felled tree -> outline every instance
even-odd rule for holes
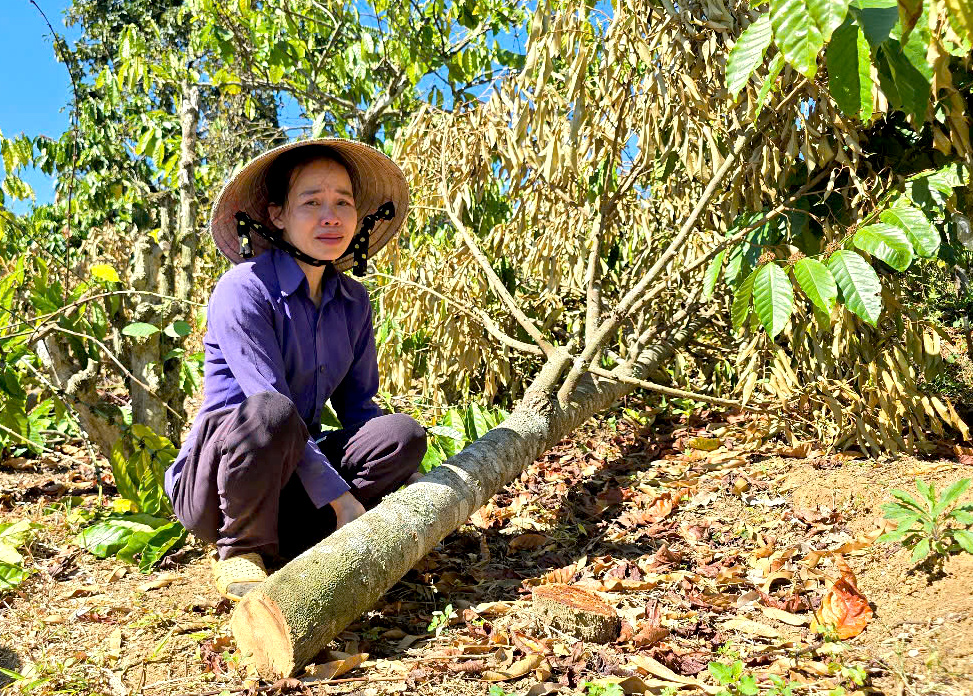
[[[437,348],[427,364],[429,375],[456,374],[446,358],[480,350],[471,360],[520,354],[539,368],[507,420],[425,477],[300,556],[242,599],[230,622],[240,649],[265,674],[293,674],[424,555],[540,454],[583,421],[639,385],[665,392],[667,387],[644,381],[691,339],[725,331],[719,304],[709,299],[724,262],[750,234],[783,217],[793,202],[845,171],[862,190],[852,232],[864,215],[880,214],[887,200],[871,201],[876,178],[862,178],[858,128],[837,110],[826,81],[812,80],[823,48],[846,17],[848,3],[790,4],[777,9],[791,24],[758,17],[742,3],[729,9],[718,0],[674,6],[664,2],[621,3],[611,17],[600,16],[583,3],[541,4],[532,21],[525,69],[498,82],[490,99],[450,113],[424,109],[397,142],[395,155],[409,173],[417,215],[413,229],[393,255],[382,302],[405,308],[404,325],[427,327]],[[853,312],[874,325],[875,298],[857,295],[871,267],[852,247],[885,262],[892,259],[881,245],[860,243],[850,234],[826,229],[816,240],[829,265],[809,283],[796,279],[811,304],[822,299],[821,287],[836,285],[844,293],[842,306],[831,292],[824,311]],[[795,309],[789,262],[770,244],[749,263],[735,306],[744,321],[751,313],[772,338],[782,331]],[[730,62],[734,92],[759,77],[740,104],[727,96],[722,63],[740,28],[754,20],[761,34]],[[970,158],[964,115],[950,111],[949,136],[961,158]],[[487,369],[482,387],[493,393],[514,375]],[[748,207],[759,212],[734,230],[731,222]],[[834,259],[856,264],[850,283]],[[767,74],[762,64],[771,42],[777,47]],[[893,230],[871,230],[876,234],[900,238]],[[910,112],[920,128],[925,114]]]

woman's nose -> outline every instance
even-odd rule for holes
[[[320,213],[319,224],[329,226],[339,224],[340,220],[337,214],[336,206],[326,204],[321,206]]]

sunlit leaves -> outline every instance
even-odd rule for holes
[[[841,291],[844,302],[848,309],[870,324],[876,325],[881,312],[881,285],[878,277],[873,268],[858,253],[848,250],[839,250],[832,255],[828,262],[828,267]]]
[[[753,293],[754,282],[758,271],[753,271],[743,282],[736,291],[731,307],[731,321],[734,330],[739,331],[744,325],[750,313],[750,305]]]
[[[122,328],[121,333],[127,336],[141,338],[145,338],[159,332],[159,327],[143,322],[134,322]]]
[[[809,78],[813,77],[817,69],[817,57],[824,44],[824,38],[819,27],[812,18],[809,8],[809,3],[805,0],[770,0],[770,15],[773,26],[776,43],[789,63],[799,72]]]
[[[768,14],[762,14],[741,35],[731,50],[727,59],[726,75],[728,91],[735,97],[744,87],[755,69],[763,63],[764,56],[773,36],[773,31]]]
[[[797,70],[808,78],[812,78],[817,71],[817,57],[825,43],[842,23],[847,13],[849,4],[847,0],[770,0],[770,15],[774,31],[775,42],[789,63]]]
[[[853,239],[853,243],[857,248],[867,252],[899,271],[904,271],[911,265],[913,258],[913,247],[908,237],[900,228],[889,224],[880,223],[861,228],[856,233]]]
[[[703,299],[708,299],[712,297],[713,293],[721,271],[725,255],[727,250],[723,249],[713,259],[707,269],[704,280]]]
[[[775,263],[768,263],[757,271],[753,284],[753,298],[755,311],[759,320],[771,338],[776,337],[786,325],[794,308],[794,299],[792,285],[785,271]]]
[[[811,301],[820,309],[826,313],[830,313],[836,302],[838,294],[836,283],[828,267],[818,260],[806,257],[799,260],[794,267],[794,275],[800,287]]]
[[[859,26],[853,22],[847,22],[834,32],[826,53],[826,63],[828,72],[830,93],[841,110],[847,115],[867,122],[872,114],[873,104],[870,49]]]
[[[938,251],[940,244],[940,235],[921,211],[908,205],[896,205],[883,211],[880,216],[881,221],[900,228],[906,235],[911,242],[917,254],[922,257],[934,257]]]
[[[117,283],[121,281],[116,270],[111,266],[107,264],[96,264],[91,267],[90,272],[93,278],[106,282]]]
[[[966,37],[969,42],[973,36],[973,0],[944,0],[948,13],[949,20],[957,34],[961,37]]]

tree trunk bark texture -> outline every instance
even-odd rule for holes
[[[594,414],[606,409],[635,387],[625,383],[596,379],[589,372],[578,384],[567,407],[561,410],[552,394],[561,371],[548,362],[508,419],[414,484],[386,498],[380,505],[317,544],[245,595],[231,617],[231,630],[244,656],[263,676],[293,676],[346,626],[368,609],[431,549],[544,452]],[[691,323],[665,343],[648,349],[636,372],[656,366],[696,332],[697,324]]]

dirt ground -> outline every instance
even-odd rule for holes
[[[887,524],[880,509],[894,487],[914,492],[917,477],[942,489],[960,478],[973,478],[973,467],[954,458],[869,460],[848,455],[827,456],[805,445],[746,444],[743,425],[719,414],[646,428],[617,414],[586,426],[551,450],[420,562],[361,620],[346,629],[299,682],[275,686],[279,693],[464,694],[626,693],[715,694],[719,689],[708,663],[739,664],[765,694],[777,693],[772,676],[796,694],[973,695],[973,554],[954,554],[939,568],[913,565],[901,545],[874,542]],[[39,523],[24,556],[33,573],[20,587],[0,598],[0,680],[8,694],[208,694],[272,691],[245,666],[227,629],[232,606],[212,589],[206,547],[193,540],[148,576],[114,559],[98,560],[72,544],[79,527],[70,508],[111,505],[111,495],[99,498],[90,469],[52,460],[0,462],[0,523],[26,519]],[[554,583],[572,584],[602,599],[621,619],[618,638],[603,644],[579,640],[538,613],[530,597],[535,586]],[[849,573],[874,614],[861,634],[841,641],[809,626],[835,581]]]

